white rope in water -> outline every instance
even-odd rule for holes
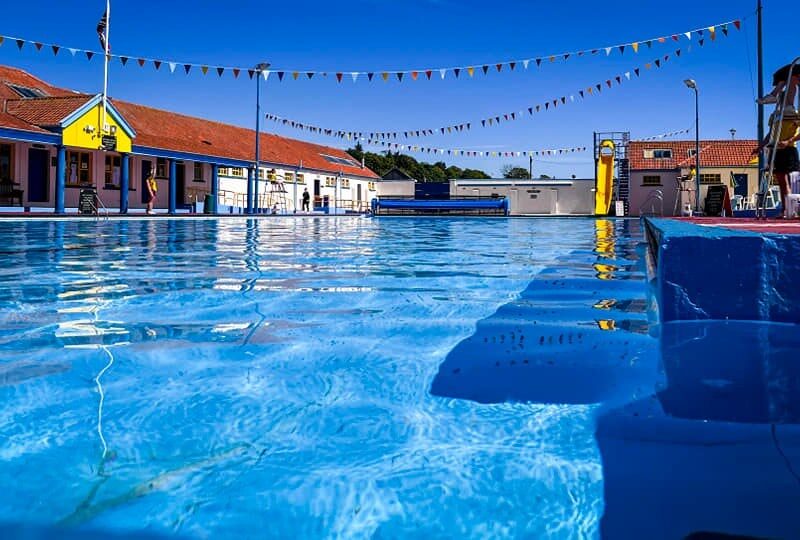
[[[106,371],[111,368],[114,362],[114,357],[113,355],[107,346],[104,345],[100,348],[107,354],[109,361],[105,367],[101,370],[95,378],[95,382],[97,386],[100,397],[98,408],[97,421],[97,431],[103,447],[103,458],[107,457],[108,450],[108,446],[103,434],[102,427],[102,419],[104,400],[105,395],[100,380],[101,378]]]

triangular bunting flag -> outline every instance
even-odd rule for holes
[[[371,82],[374,76],[374,74],[375,73],[371,72],[367,74],[368,80],[369,81]]]
[[[527,60],[523,60],[523,65],[524,69],[528,70],[529,60],[525,59]]]
[[[739,30],[741,29],[741,21],[739,20],[737,20],[733,22],[733,23],[736,29]]]
[[[232,71],[233,75],[235,79],[238,79],[239,76],[241,71],[239,68],[233,68]]]
[[[673,41],[678,42],[679,40],[679,36],[677,35],[673,35],[671,36],[673,40]]]
[[[58,53],[60,49],[60,47],[56,45],[52,45],[51,47],[53,51],[55,57]]]
[[[640,74],[640,70],[639,68],[635,68],[634,71],[635,75],[638,77]]]
[[[78,49],[69,48],[68,49],[73,57],[75,56],[78,51],[76,50]]]
[[[387,82],[389,78],[389,73],[387,72],[383,72],[381,75],[382,78],[384,82]]]
[[[338,71],[335,75],[337,80],[337,82],[341,83],[343,77],[343,73],[339,72]]]
[[[656,66],[656,67],[660,67],[661,66],[661,62],[660,59],[656,59],[654,62]]]
[[[403,78],[404,73],[402,72],[398,72],[397,71],[396,76],[399,82],[401,82]]]
[[[484,75],[487,74],[489,68],[488,65],[483,65],[482,68]]]
[[[716,28],[713,26],[708,28],[712,42],[713,41],[716,39]]]
[[[426,70],[425,73],[428,81],[429,79],[430,81],[432,74],[432,70]]]
[[[721,24],[721,32],[722,30],[723,35],[728,36],[728,28],[727,24],[723,24],[722,26]]]
[[[631,46],[635,53],[638,53],[639,47],[639,43],[637,42],[635,42],[631,44]]]
[[[293,72],[292,73],[292,77],[294,81],[298,80],[299,76],[299,72],[295,71]]]
[[[621,84],[622,81],[620,76],[616,76],[615,79],[618,84]]]
[[[168,62],[170,73],[174,73],[175,70],[177,66],[177,64],[173,62]]]
[[[154,60],[153,62],[154,66],[157,71],[160,69],[162,62],[157,60]]]
[[[441,69],[439,70],[441,79],[444,80],[446,75],[446,69]]]
[[[201,71],[203,75],[207,75],[209,69],[208,66],[201,66]]]
[[[542,60],[541,58],[536,58],[535,61],[537,65],[538,68],[541,64]]]
[[[612,82],[611,80],[607,80],[606,83],[609,88],[613,87],[612,86]]]
[[[359,72],[352,72],[351,75],[351,77],[354,83],[357,82],[357,79],[359,75]]]
[[[692,34],[693,33],[689,32],[684,33],[684,34],[688,40],[691,40],[692,36]]]
[[[496,64],[497,73],[501,72],[503,63],[500,63]]]
[[[416,81],[418,78],[418,72],[416,71],[412,71],[411,74],[412,80]]]
[[[217,67],[216,69],[216,73],[217,71],[219,77],[222,77],[224,73],[225,69],[224,67]]]
[[[25,43],[25,41],[20,39],[17,39],[16,42],[17,45],[20,51],[23,47]]]
[[[631,78],[631,73],[629,72],[625,72],[624,74],[626,78],[626,79],[630,80]]]
[[[564,54],[563,58],[565,59],[563,60],[568,60],[569,56],[570,58],[570,53],[566,53],[567,54]]]
[[[516,62],[510,62],[509,65],[511,71],[514,71],[516,64]]]
[[[583,98],[585,97],[584,91],[582,90],[580,90],[579,93],[580,97]]]
[[[41,51],[43,44],[39,42],[34,42],[34,45],[37,50],[37,51]]]
[[[611,47],[608,47],[604,50],[606,51],[606,55],[609,56],[611,52]]]
[[[701,46],[705,45],[704,44],[704,39],[700,39],[699,41],[698,39],[698,44]]]
[[[187,75],[189,74],[192,67],[192,65],[190,64],[184,64],[184,68],[185,72]]]
[[[285,72],[283,71],[276,72],[279,79],[279,82],[282,82],[283,78],[285,74]]]
[[[138,58],[140,59],[137,59],[137,63],[138,63],[140,67],[143,67],[146,61],[146,60],[142,58]]]
[[[88,59],[90,62],[94,55],[94,53],[90,51],[86,51],[86,53],[87,61]]]
[[[474,67],[468,67],[467,70],[469,76],[472,77],[473,77],[474,73]]]
[[[624,54],[625,49],[625,45],[621,45],[620,44],[619,49],[622,55],[623,54]]]

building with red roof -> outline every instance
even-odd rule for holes
[[[220,203],[239,209],[245,207],[248,183],[258,195],[254,205],[260,209],[299,210],[303,191],[308,190],[315,205],[364,210],[375,195],[378,175],[358,163],[343,150],[266,133],[260,134],[260,161],[259,182],[255,182],[255,131],[248,129],[109,98],[104,114],[101,97],[55,87],[22,70],[0,65],[0,208],[18,201],[6,201],[11,190],[22,193],[21,205],[27,207],[52,208],[57,212],[78,207],[80,191],[94,187],[103,206],[125,210],[145,207],[145,179],[153,169],[160,192],[156,207],[174,212],[212,193]]]
[[[633,214],[650,211],[657,191],[663,196],[664,213],[668,215],[679,214],[684,203],[693,203],[695,198],[694,181],[684,181],[684,191],[681,198],[680,185],[681,179],[690,176],[695,166],[695,141],[631,141],[628,150],[630,173],[630,207]],[[700,162],[701,208],[709,185],[722,184],[727,185],[731,198],[751,199],[758,190],[758,166],[756,149],[758,145],[757,140],[700,140]]]

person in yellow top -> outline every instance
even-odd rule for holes
[[[148,197],[147,202],[147,214],[155,214],[154,207],[157,195],[158,187],[152,168],[145,182],[145,187],[147,190]]]
[[[800,138],[800,119],[795,117],[785,118],[781,124],[777,147],[773,151],[775,152],[773,174],[776,183],[780,189],[781,205],[784,217],[787,217],[787,199],[790,192],[789,179],[791,173],[800,171],[800,158],[798,154],[797,143]],[[769,134],[757,149],[761,151],[769,141]],[[773,123],[775,112],[770,119],[770,126]]]

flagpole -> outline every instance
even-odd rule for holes
[[[107,110],[108,75],[109,46],[110,24],[110,0],[106,0],[107,5],[106,8],[106,26],[104,30],[105,34],[104,69],[104,80],[102,102],[103,106],[102,111],[102,124],[100,127],[101,134],[106,135],[105,131]]]

